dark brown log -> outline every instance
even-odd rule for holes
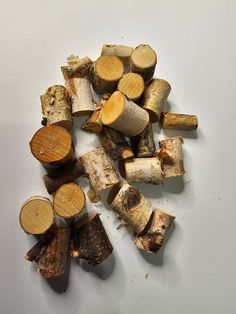
[[[153,135],[152,126],[150,122],[145,129],[141,133],[134,137],[131,137],[131,144],[136,157],[150,157],[155,156],[156,152],[156,149]]]
[[[51,194],[55,192],[61,185],[72,182],[82,175],[84,175],[83,168],[79,160],[75,159],[75,160],[71,162],[66,164],[60,168],[58,169],[52,169],[48,174],[43,176],[43,180],[46,188],[49,194]]]
[[[73,246],[71,254],[73,257],[77,257],[85,259],[88,261],[89,265],[94,266],[99,264],[102,262],[112,253],[113,249],[112,244],[111,244],[104,227],[102,223],[98,214],[94,214],[90,216],[84,215],[81,220],[75,228],[73,238]]]
[[[104,126],[100,137],[101,144],[105,151],[109,156],[111,159],[115,160],[124,159],[132,157],[134,155],[130,146],[122,133],[113,129]]]

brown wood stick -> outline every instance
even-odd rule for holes
[[[165,112],[163,112],[161,116],[160,123],[159,123],[161,128],[166,129],[184,130],[191,131],[196,130],[198,126],[198,120],[197,116],[193,115],[185,114],[180,114]]]
[[[150,122],[145,129],[139,134],[137,136],[133,137],[130,138],[132,147],[136,157],[151,157],[156,155],[156,149],[153,134],[152,128],[152,124]]]

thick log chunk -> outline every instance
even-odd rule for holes
[[[117,89],[123,93],[127,98],[133,101],[138,101],[142,95],[145,87],[145,84],[143,79],[142,76],[136,73],[127,73],[119,81]]]
[[[185,114],[178,114],[166,112],[163,112],[161,116],[160,123],[160,127],[164,129],[168,129],[183,130],[192,131],[197,129],[198,125],[198,120],[197,116],[193,115]]]
[[[130,72],[130,59],[133,49],[133,48],[127,46],[121,45],[108,44],[104,44],[102,48],[101,55],[117,56],[122,62],[124,66],[124,71],[125,73]]]
[[[67,61],[68,65],[60,67],[64,78],[67,82],[67,80],[75,78],[88,77],[89,75],[90,70],[93,63],[91,59],[89,57],[85,57],[81,59],[77,56],[71,55],[71,56],[67,58]]]

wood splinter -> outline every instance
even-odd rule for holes
[[[71,253],[72,257],[82,258],[88,261],[89,265],[94,266],[99,264],[105,260],[112,253],[113,249],[112,245],[107,235],[107,234],[98,214],[92,214],[88,215],[84,215],[75,227],[73,233],[72,238],[72,248]]]
[[[124,72],[126,73],[130,71],[130,58],[133,51],[133,48],[126,46],[122,45],[108,44],[104,44],[102,48],[101,55],[105,55],[116,56],[121,60],[124,66]]]
[[[133,101],[138,101],[143,93],[145,86],[144,80],[143,80],[142,76],[136,73],[127,73],[119,81],[117,89],[123,93],[127,98]]]
[[[193,115],[185,114],[180,114],[165,112],[163,112],[161,116],[160,123],[159,123],[161,128],[166,129],[184,130],[188,131],[192,131],[197,129],[198,125],[198,120],[197,116]]]
[[[135,245],[140,249],[146,251],[150,253],[156,253],[160,248],[162,246],[168,231],[175,218],[175,217],[165,212],[158,209],[154,209],[152,216],[148,225],[144,232],[144,234],[137,236],[135,240],[134,241]]]
[[[67,60],[68,65],[64,66],[61,66],[61,70],[65,81],[75,78],[88,77],[89,75],[90,70],[93,63],[93,62],[89,57],[79,58],[78,56],[72,55],[68,57]]]
[[[55,85],[48,88],[45,94],[40,96],[42,108],[43,118],[44,123],[46,122],[47,125],[58,125],[63,127],[69,129],[73,126],[73,122],[71,114],[71,110],[68,92],[64,86],[60,85]]]

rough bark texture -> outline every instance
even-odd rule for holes
[[[112,202],[110,200],[111,206],[126,223],[132,227],[136,234],[140,234],[145,228],[151,216],[152,212],[152,208],[151,204],[142,194],[140,190],[125,183],[120,189],[116,196],[114,198]]]
[[[129,158],[134,156],[131,148],[124,136],[123,134],[113,129],[104,126],[100,137],[101,144],[105,151],[111,159],[116,160]]]
[[[164,129],[168,129],[183,130],[192,131],[197,129],[198,125],[198,120],[197,116],[193,115],[185,114],[178,114],[166,112],[163,112],[161,116],[160,123],[160,127]]]
[[[119,81],[117,89],[123,93],[129,99],[133,101],[138,101],[143,93],[145,86],[144,80],[143,80],[142,76],[136,73],[127,73]]]
[[[149,157],[147,158],[134,158],[129,160],[125,160],[124,162],[125,172],[125,176],[128,182],[139,182],[155,184],[159,184],[162,180],[162,170],[161,163],[158,157],[154,157],[150,158]]]
[[[168,157],[167,158],[163,158],[162,165],[163,175],[164,173],[164,178],[168,178],[180,176],[184,175],[185,171],[184,169],[182,148],[183,140],[184,139],[180,136],[176,136],[176,137],[169,138],[160,142],[159,141],[160,149],[165,149],[168,153]]]
[[[130,72],[130,59],[133,49],[133,48],[126,46],[122,45],[108,44],[104,44],[102,48],[101,55],[105,55],[116,56],[121,60],[124,66],[124,71],[125,73]]]
[[[140,134],[136,136],[131,138],[131,144],[136,157],[150,157],[155,156],[156,152],[156,149],[153,135],[152,126],[150,122],[145,129]]]
[[[88,77],[89,75],[90,69],[93,63],[91,59],[89,57],[85,57],[81,59],[77,56],[72,55],[66,59],[68,64],[67,66],[62,66],[61,69],[63,76],[66,81],[69,79],[85,77]]]
[[[149,114],[150,118],[150,121],[153,123],[159,120],[162,112],[164,108],[164,105],[171,90],[171,86],[170,85],[167,81],[160,79],[153,79],[149,85],[146,89],[144,93],[143,108],[147,110]]]
[[[47,123],[47,125],[58,125],[63,127],[67,129],[69,129],[73,126],[73,122],[72,120],[70,103],[69,99],[69,95],[65,87],[61,85],[55,85],[48,88],[45,94],[40,96],[42,107],[42,111],[43,115],[46,119]]]
[[[64,165],[59,169],[52,169],[48,174],[43,176],[43,180],[46,188],[49,194],[51,194],[55,192],[60,186],[66,183],[72,182],[76,180],[76,179],[84,174],[83,168],[80,161],[76,159],[71,162]]]
[[[146,229],[145,230],[143,235],[137,236],[134,242],[139,249],[152,253],[156,253],[163,244],[164,240],[169,229],[175,218],[175,217],[169,214],[158,209],[154,209],[152,216],[148,225]]]
[[[95,191],[99,191],[104,190],[110,187],[111,187],[119,182],[119,179],[116,172],[113,167],[109,158],[106,154],[103,148],[97,148],[85,154],[80,157],[80,160],[84,168],[85,173],[89,174],[89,179],[92,186],[95,190]]]
[[[113,248],[98,214],[95,214],[89,217],[82,218],[83,223],[75,227],[73,239],[73,248],[71,254],[73,257],[77,257],[85,259],[88,261],[89,265],[94,266],[99,264],[105,260],[112,252]]]

